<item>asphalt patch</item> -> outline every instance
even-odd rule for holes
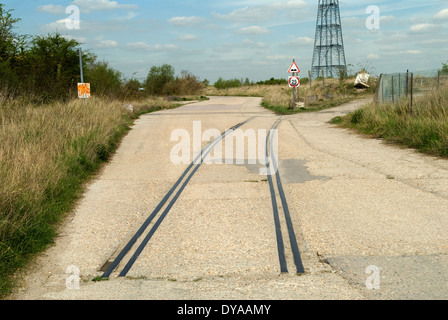
[[[448,299],[448,255],[414,255],[410,256],[344,256],[328,257],[324,260],[329,264],[350,283],[358,288],[368,299],[375,300],[444,300]]]
[[[279,161],[279,169],[283,183],[304,183],[308,181],[323,180],[330,180],[330,177],[319,176],[315,176],[311,174],[306,166],[307,161],[298,159],[285,159]]]

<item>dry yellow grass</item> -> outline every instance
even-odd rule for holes
[[[73,204],[82,189],[82,184],[108,157],[114,150],[136,116],[141,113],[162,108],[169,108],[175,105],[162,99],[149,99],[133,102],[134,114],[125,109],[122,102],[100,98],[94,98],[85,101],[73,100],[67,103],[57,102],[47,105],[35,106],[17,101],[10,101],[0,98],[0,260],[0,297],[9,290],[8,275],[25,262],[29,256],[42,249],[51,241],[54,234],[54,225]]]
[[[250,86],[244,86],[236,88],[221,89],[217,89],[211,86],[207,87],[204,95],[213,96],[252,96],[263,97],[263,105],[278,109],[287,109],[292,107],[292,101],[293,89],[285,85],[254,85]],[[314,80],[311,89],[309,83],[303,84],[296,92],[297,102],[303,102],[306,106],[313,105],[321,105],[322,103],[311,102],[308,98],[310,95],[317,96],[320,102],[331,99],[342,99],[360,94],[354,87],[354,78],[350,78],[343,81],[336,79],[325,79],[325,88],[322,80]],[[373,93],[373,88],[366,93]],[[372,79],[373,87],[374,85],[375,79]]]

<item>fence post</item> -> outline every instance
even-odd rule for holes
[[[409,70],[407,70],[406,77],[406,98],[408,97],[408,93],[409,89],[408,85],[409,83]]]
[[[383,74],[380,74],[379,79],[378,85],[375,93],[375,100],[378,104],[380,101],[379,95],[380,89],[380,87],[382,82],[382,78]],[[383,97],[380,98],[383,99]]]
[[[313,95],[312,90],[312,83],[311,74],[310,70],[308,71],[310,86],[310,96],[311,96]]]
[[[396,102],[395,101],[394,96],[394,77],[393,75],[391,79],[392,87],[391,85],[392,93],[392,103]]]

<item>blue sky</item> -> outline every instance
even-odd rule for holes
[[[248,78],[253,81],[288,77],[287,70],[294,58],[305,77],[311,68],[318,0],[261,0],[225,1],[173,0],[153,1],[131,0],[78,0],[70,1],[36,0],[4,0],[5,7],[16,10],[14,15],[22,19],[15,32],[33,35],[43,35],[57,31],[66,36],[81,41],[83,48],[96,54],[100,60],[107,60],[112,67],[122,72],[125,77],[145,78],[151,66],[167,63],[174,66],[177,73],[187,70],[203,79],[213,82],[220,78]],[[341,0],[340,5],[347,62],[354,70],[366,67],[375,74],[410,70],[415,71],[441,68],[442,62],[448,61],[448,0],[415,1],[411,0],[385,1]],[[74,4],[80,8],[80,30],[68,30],[65,21],[70,15],[65,12],[67,6]],[[369,30],[366,26],[366,19],[371,15],[365,11],[369,5],[376,5],[380,10],[380,30]]]

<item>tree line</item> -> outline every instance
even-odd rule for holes
[[[216,89],[224,89],[240,87],[244,86],[263,85],[288,85],[288,80],[285,78],[275,79],[277,78],[271,77],[269,80],[259,81],[255,83],[247,78],[245,80],[241,79],[236,79],[238,78],[226,80],[221,77],[213,84]],[[309,78],[301,78],[301,84],[305,84],[309,83]]]
[[[23,97],[28,98],[35,102],[44,103],[55,100],[67,100],[77,96],[77,83],[81,82],[79,52],[80,43],[74,39],[70,39],[56,32],[45,36],[36,36],[22,35],[15,32],[15,24],[21,20],[13,16],[13,10],[7,10],[3,4],[0,5],[0,94],[12,98]],[[144,97],[150,95],[184,95],[197,94],[204,86],[196,76],[187,71],[182,71],[181,75],[176,77],[174,68],[168,64],[151,68],[145,81],[141,81],[134,78],[126,79],[122,73],[111,67],[107,61],[99,61],[95,54],[87,50],[82,53],[84,76],[84,81],[91,84],[92,94],[121,99]]]

